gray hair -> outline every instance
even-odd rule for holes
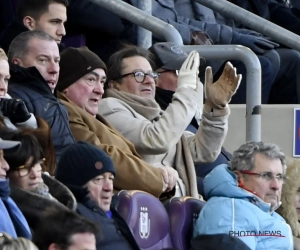
[[[5,233],[0,233],[0,250],[38,250],[38,249],[34,243],[29,240],[25,238],[20,237],[16,238],[12,238],[12,237]]]
[[[36,38],[41,40],[50,41],[55,41],[50,35],[42,31],[35,30],[33,31],[27,31],[20,34],[16,37],[14,39],[9,46],[8,55],[9,62],[12,62],[13,58],[18,58],[22,59],[23,57],[27,55],[29,48],[29,43],[31,39]]]
[[[271,159],[279,159],[281,162],[283,169],[283,173],[285,174],[287,166],[286,165],[285,155],[284,154],[277,145],[271,143],[259,142],[250,141],[240,146],[240,148],[233,153],[233,156],[230,164],[231,168],[232,171],[239,170],[237,171],[242,170],[251,171],[254,167],[254,159],[256,154],[259,153]]]

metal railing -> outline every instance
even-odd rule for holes
[[[207,59],[217,59],[240,60],[245,64],[247,71],[246,79],[247,85],[246,108],[246,140],[261,141],[261,115],[260,111],[261,99],[261,70],[260,63],[256,55],[249,49],[245,47],[236,45],[232,45],[192,46],[183,46],[182,38],[177,30],[171,25],[120,0],[90,0],[113,13],[152,32],[157,37],[159,37],[168,42],[172,42],[182,46],[182,49],[186,51],[197,50],[201,55]]]
[[[183,43],[181,36],[177,30],[171,25],[157,18],[126,3],[121,0],[89,0],[106,9],[115,14],[129,21],[150,31],[160,39],[178,44],[178,45],[182,45]]]
[[[244,25],[260,33],[273,39],[278,42],[298,51],[300,51],[300,37],[294,33],[287,30],[273,23],[250,12],[225,0],[193,0],[221,14],[238,22],[239,23]]]
[[[137,36],[137,46],[147,49],[151,47],[152,45],[152,32],[139,26],[138,25]],[[152,1],[146,0],[139,0],[138,3],[138,9],[139,9],[150,15],[152,15]]]
[[[207,59],[214,60],[222,59],[231,60],[238,60],[244,63],[247,70],[246,79],[246,86],[247,90],[246,95],[246,141],[261,141],[261,74],[261,67],[260,62],[258,58],[254,52],[246,47],[238,45],[215,45],[211,46],[205,45],[186,45],[181,47],[184,51],[189,52],[193,50],[197,50],[201,56]]]

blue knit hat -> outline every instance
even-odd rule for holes
[[[92,179],[107,172],[111,172],[115,176],[115,171],[113,163],[111,159],[104,151],[93,145],[89,143],[81,141],[78,141],[67,148],[62,154],[58,163],[56,174],[56,179],[63,183],[67,185],[82,186]]]

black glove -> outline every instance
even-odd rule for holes
[[[234,32],[233,35],[232,40],[232,44],[237,44],[245,46],[249,48],[254,52],[258,54],[263,54],[267,51],[279,47],[279,44],[276,43],[271,41],[266,38],[250,35],[245,35],[240,33]]]
[[[12,123],[19,123],[27,121],[31,116],[24,102],[20,99],[1,99],[0,102],[0,108],[4,116],[8,117]]]

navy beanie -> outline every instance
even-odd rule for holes
[[[111,172],[115,176],[115,170],[111,159],[104,151],[93,145],[89,143],[81,141],[78,141],[67,148],[62,154],[58,163],[55,178],[61,182],[67,185],[82,186],[92,179],[107,172]]]

